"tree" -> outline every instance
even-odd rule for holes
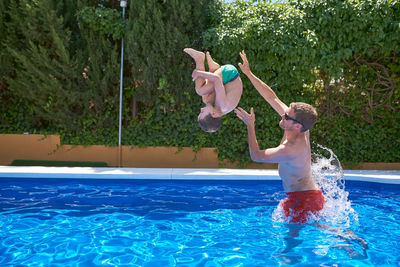
[[[210,17],[205,15],[211,0],[192,1],[188,0],[172,0],[168,1],[148,0],[131,0],[129,6],[129,18],[127,22],[126,37],[126,57],[130,69],[129,92],[136,99],[147,104],[154,105],[157,100],[154,96],[161,94],[165,96],[164,106],[170,106],[185,100],[185,92],[193,93],[193,85],[190,77],[192,70],[187,66],[192,64],[191,59],[182,51],[186,47],[194,47],[200,49],[202,32],[207,27]]]
[[[58,16],[56,7],[51,0],[34,2],[20,1],[17,7],[10,12],[10,19],[12,24],[23,25],[26,27],[18,27],[21,41],[25,47],[14,47],[8,46],[8,52],[13,56],[18,70],[13,77],[7,79],[11,90],[15,92],[15,96],[22,100],[31,114],[35,126],[44,129],[57,129],[73,131],[77,131],[84,126],[88,128],[94,128],[115,126],[117,121],[116,112],[109,112],[116,109],[118,96],[117,91],[119,78],[118,71],[118,48],[103,36],[99,36],[82,22],[80,32],[73,33],[66,27],[62,16]],[[73,41],[80,43],[80,48],[75,50],[76,45]]]

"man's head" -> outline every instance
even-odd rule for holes
[[[214,107],[210,104],[206,104],[206,106],[202,108],[200,113],[198,117],[198,121],[200,126],[204,131],[209,132],[216,132],[222,124],[222,120],[219,112],[215,111]]]
[[[317,120],[317,113],[315,109],[315,108],[308,104],[300,102],[295,102],[290,104],[289,108],[285,114],[283,116],[286,122],[290,122],[294,128],[299,128],[300,132],[304,132],[312,128],[316,122]]]

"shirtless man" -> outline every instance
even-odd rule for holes
[[[200,127],[207,132],[216,132],[222,123],[221,117],[235,109],[240,100],[243,89],[242,81],[236,68],[232,65],[225,65],[221,66],[212,59],[209,52],[205,53],[189,48],[185,48],[184,51],[194,59],[196,64],[196,68],[192,74],[192,78],[195,82],[195,88],[198,95],[202,96],[202,100],[206,107],[201,108],[198,120]],[[207,57],[209,72],[205,72],[205,57]]]
[[[306,222],[309,212],[315,213],[322,209],[324,205],[324,197],[321,191],[315,183],[312,177],[311,170],[311,151],[309,135],[309,130],[315,123],[317,119],[317,114],[315,110],[312,106],[305,103],[291,103],[289,107],[280,100],[272,89],[258,78],[252,73],[244,50],[240,54],[244,64],[239,63],[239,66],[244,74],[249,78],[253,85],[263,97],[282,118],[279,125],[284,131],[283,137],[279,146],[263,150],[260,150],[256,139],[255,128],[255,115],[252,107],[249,114],[239,106],[235,111],[236,115],[247,125],[249,148],[252,161],[261,162],[279,163],[279,174],[282,180],[283,187],[287,194],[287,198],[280,202],[286,216],[290,222]]]

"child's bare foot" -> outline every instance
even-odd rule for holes
[[[203,70],[205,70],[204,65],[205,55],[203,52],[195,50],[191,48],[186,48],[185,47],[184,52],[188,54],[195,60],[196,64],[196,69]]]
[[[215,72],[216,70],[220,68],[220,65],[213,60],[209,52],[208,51],[206,52],[207,62],[209,67],[209,71],[211,72]]]

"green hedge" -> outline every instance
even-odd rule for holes
[[[221,22],[206,32],[204,44],[215,55],[220,55],[219,61],[234,62],[238,60],[237,51],[245,49],[254,73],[273,88],[284,102],[303,101],[316,105],[320,118],[311,134],[314,142],[333,149],[343,162],[398,162],[400,158],[400,104],[400,63],[399,51],[400,47],[400,1],[346,1],[328,0],[322,1],[300,0],[282,4],[276,4],[259,1],[236,2],[223,8],[220,12]],[[277,146],[282,135],[270,132],[276,128],[279,119],[265,103],[255,101],[254,97],[261,98],[248,91],[254,90],[248,80],[245,80],[245,91],[240,105],[246,109],[254,106],[256,114],[256,122],[261,130],[257,130],[259,140],[263,141],[262,146]],[[228,143],[234,147],[238,135]],[[233,128],[228,136],[235,136]]]
[[[302,0],[276,4],[265,1],[238,1],[227,5],[219,1],[199,1],[181,0],[159,1],[153,0],[129,1],[125,25],[120,17],[119,1],[64,1],[46,0],[34,2],[26,0],[17,1],[5,0],[0,3],[0,31],[7,33],[0,40],[0,133],[46,133],[61,134],[63,143],[88,145],[95,144],[116,145],[118,138],[118,116],[120,37],[125,36],[125,55],[123,125],[123,144],[135,146],[191,146],[195,151],[203,147],[216,147],[221,160],[239,161],[243,167],[249,160],[246,126],[231,113],[225,116],[220,131],[211,134],[202,132],[196,121],[202,100],[195,93],[191,75],[194,65],[192,59],[181,51],[186,47],[210,51],[217,62],[237,64],[239,51],[245,49],[253,72],[272,87],[284,102],[303,101],[316,105],[320,118],[312,133],[313,149],[317,150],[316,143],[331,148],[343,162],[400,162],[400,56],[400,5],[399,1]],[[278,124],[280,118],[259,95],[243,74],[244,92],[239,105],[247,110],[251,107],[255,108],[257,137],[261,147],[270,147],[278,145],[282,134]]]

